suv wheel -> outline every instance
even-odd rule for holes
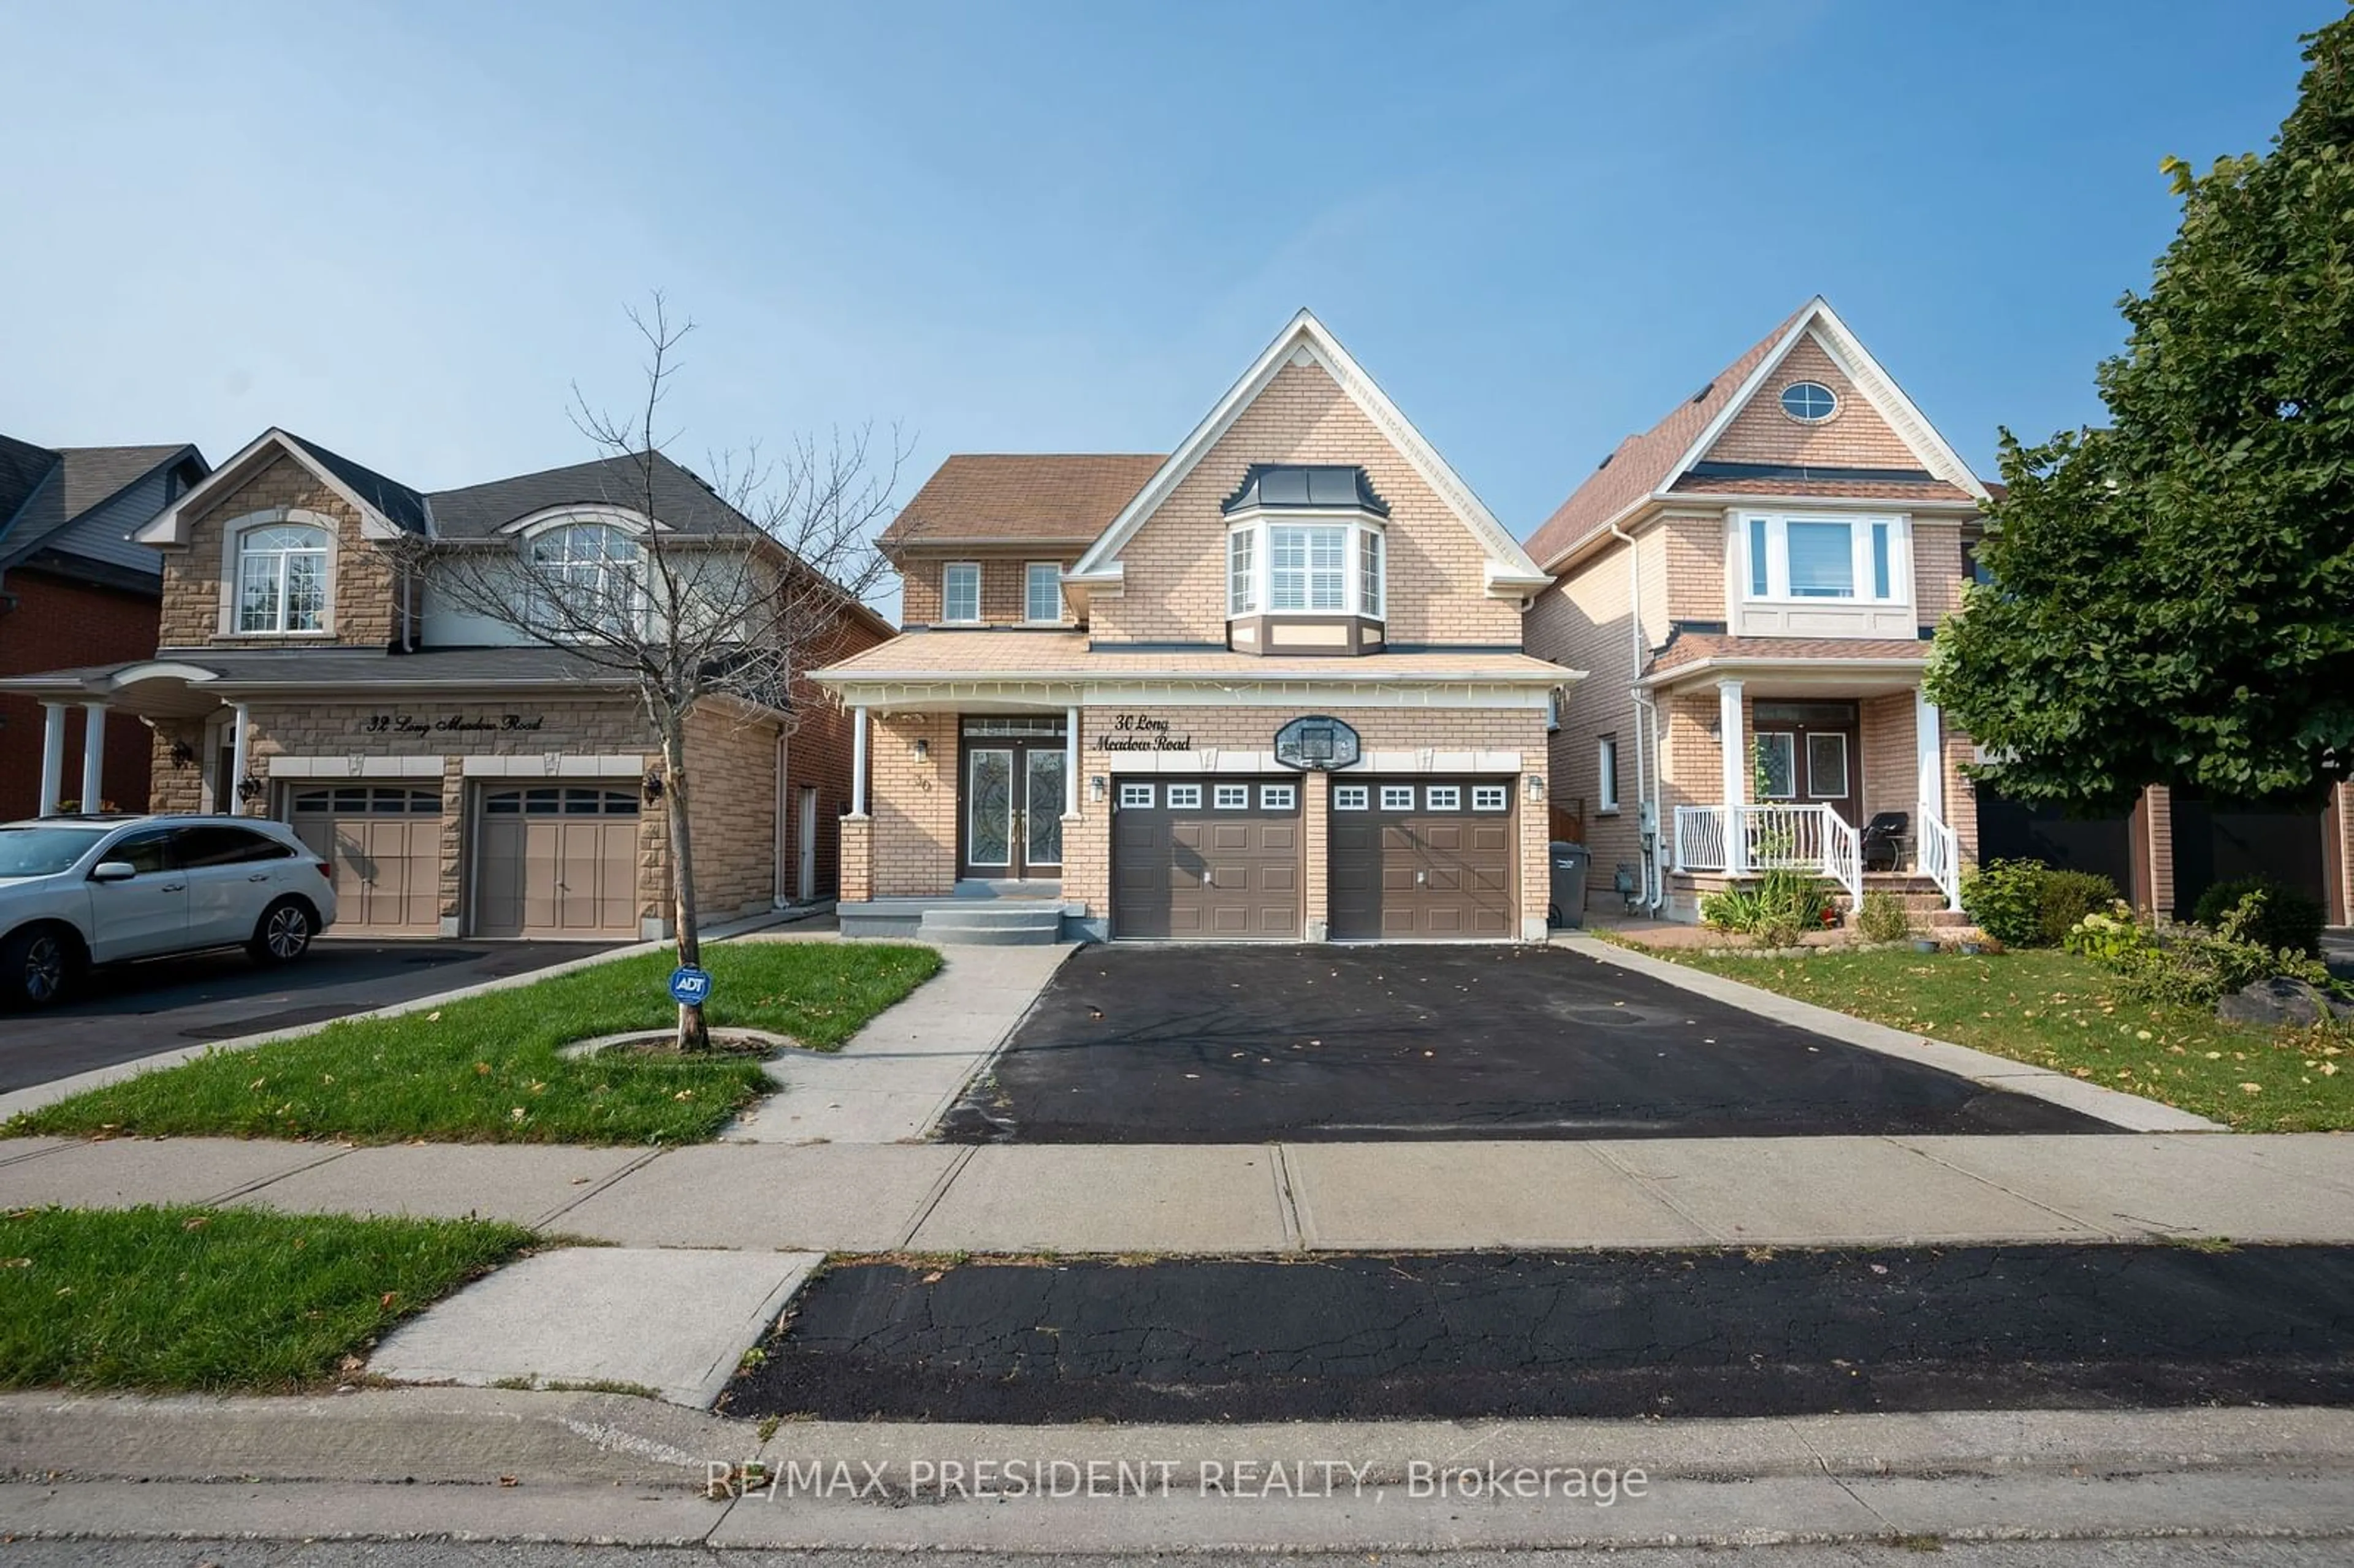
[[[298,899],[287,898],[272,904],[262,914],[248,949],[256,961],[265,964],[287,963],[302,957],[309,948],[317,924],[309,907]]]
[[[0,1002],[19,1007],[44,1007],[61,1000],[78,968],[79,952],[70,937],[55,926],[36,926],[16,932],[0,944]]]

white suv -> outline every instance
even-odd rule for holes
[[[217,816],[52,817],[0,825],[0,1006],[40,1006],[55,1001],[90,965],[241,944],[259,963],[274,964],[298,959],[337,914],[331,868],[281,822]]]

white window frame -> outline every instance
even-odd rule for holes
[[[1384,528],[1362,513],[1253,512],[1230,521],[1225,565],[1227,619],[1264,613],[1302,617],[1353,617],[1378,621],[1385,620],[1387,553]],[[1305,564],[1284,571],[1299,574],[1301,604],[1286,606],[1276,603],[1277,572],[1274,563],[1276,530],[1338,530],[1342,536],[1339,566],[1315,567],[1311,542]],[[1329,573],[1336,578],[1337,601],[1320,605],[1314,603],[1316,581]]]
[[[941,623],[949,625],[974,625],[982,623],[982,564],[977,561],[956,561],[944,564],[941,583]],[[972,613],[967,618],[954,614],[956,592],[954,583],[960,572],[970,572]]]
[[[1262,784],[1259,790],[1259,802],[1261,810],[1294,810],[1297,805],[1297,786],[1290,784]]]
[[[572,619],[578,624],[579,605],[602,605],[621,610],[627,618],[613,630],[643,629],[650,612],[643,549],[628,529],[594,518],[566,519],[531,532],[519,541],[533,601],[532,619],[539,624],[541,636],[562,640],[575,629],[555,624],[553,612],[541,607],[538,597],[544,588],[557,588],[573,609]],[[574,554],[572,543],[593,538],[599,547],[592,553]],[[578,627],[578,636],[589,636],[587,627]],[[620,541],[626,549],[616,550],[614,541]]]
[[[1331,805],[1334,810],[1363,810],[1370,809],[1371,792],[1369,785],[1333,785]]]
[[[1472,810],[1476,812],[1498,812],[1508,811],[1510,808],[1510,786],[1500,784],[1488,785],[1476,785],[1472,787]]]
[[[1119,787],[1119,805],[1122,808],[1136,808],[1150,809],[1154,803],[1155,786],[1150,781],[1122,781]]]
[[[1615,734],[1598,737],[1597,745],[1597,813],[1615,813],[1621,809],[1617,775],[1617,740]]]
[[[1412,810],[1415,805],[1415,792],[1412,786],[1398,786],[1385,785],[1381,787],[1381,809],[1384,810]]]
[[[1168,808],[1173,810],[1197,810],[1201,808],[1203,796],[1202,787],[1198,784],[1172,783],[1165,786],[1165,801]]]
[[[1734,580],[1740,602],[1810,607],[1844,606],[1904,607],[1914,602],[1911,518],[1902,514],[1819,512],[1766,513],[1745,512],[1736,514],[1734,533],[1739,557]],[[1787,530],[1792,524],[1840,525],[1849,530],[1850,579],[1855,591],[1848,594],[1794,594],[1790,588]],[[1888,594],[1875,593],[1875,527],[1886,529]],[[1762,532],[1766,591],[1756,591],[1757,546]]]
[[[1460,810],[1462,802],[1460,786],[1428,786],[1425,791],[1426,809],[1431,810]]]
[[[1248,810],[1251,790],[1247,785],[1234,785],[1221,784],[1214,787],[1214,803],[1216,810]]]
[[[1032,561],[1024,565],[1024,621],[1034,625],[1060,625],[1064,618],[1060,563],[1053,561]],[[1044,610],[1042,614],[1042,583],[1044,589]]]
[[[335,531],[323,521],[308,517],[275,516],[254,521],[235,529],[230,555],[228,628],[233,634],[246,636],[325,636],[334,634]],[[318,559],[321,599],[317,625],[291,627],[289,588],[295,557]],[[245,620],[248,561],[274,558],[271,625],[249,627]],[[278,530],[292,530],[316,536],[318,543],[260,548],[250,543],[256,536]]]

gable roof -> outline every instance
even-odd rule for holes
[[[433,534],[446,539],[488,538],[525,517],[570,505],[611,505],[643,512],[650,495],[656,520],[675,535],[741,535],[758,532],[753,524],[694,472],[656,450],[649,472],[635,457],[607,458],[432,493],[429,497]]]
[[[348,502],[360,514],[364,533],[380,538],[429,530],[429,515],[422,493],[283,429],[271,427],[220,465],[138,531],[135,536],[140,543],[170,546],[186,544],[187,523],[214,504],[222,493],[231,491],[281,457],[292,460]]]
[[[1388,440],[1434,493],[1463,522],[1487,552],[1489,591],[1500,594],[1530,592],[1550,581],[1501,524],[1311,312],[1301,309],[1181,444],[1147,480],[1066,576],[1066,580],[1110,584],[1120,579],[1119,551],[1288,364],[1317,364]]]
[[[189,443],[109,447],[44,448],[0,436],[0,569],[25,560],[74,524],[161,469],[191,461],[202,468],[202,455]],[[73,556],[79,552],[61,543],[58,555]]]
[[[1529,538],[1529,553],[1551,570],[1581,546],[1646,503],[1677,490],[1757,493],[1747,486],[1730,492],[1711,482],[1686,486],[1680,482],[1707,453],[1797,345],[1812,335],[1896,435],[1921,461],[1929,481],[1960,500],[1984,498],[1986,488],[1819,294],[1730,364],[1696,394],[1642,434],[1628,437]],[[1766,476],[1784,493],[1799,485],[1802,493],[1830,493],[1841,476],[1827,471],[1819,477],[1804,474]],[[1891,482],[1879,490],[1844,492],[1937,499],[1917,483],[1897,490]]]
[[[886,551],[908,546],[991,541],[1087,544],[1094,540],[1165,460],[1163,454],[1022,454],[969,453],[950,455],[885,529],[878,541]]]

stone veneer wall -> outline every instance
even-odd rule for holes
[[[338,645],[385,648],[393,642],[398,628],[398,596],[392,562],[361,534],[359,515],[348,503],[292,459],[282,456],[190,521],[186,546],[164,550],[164,592],[158,646],[167,648],[215,644],[251,647]],[[244,516],[280,508],[299,508],[334,520],[337,535],[331,557],[331,624],[325,634],[292,636],[229,635],[222,633],[224,587],[226,531]]]

